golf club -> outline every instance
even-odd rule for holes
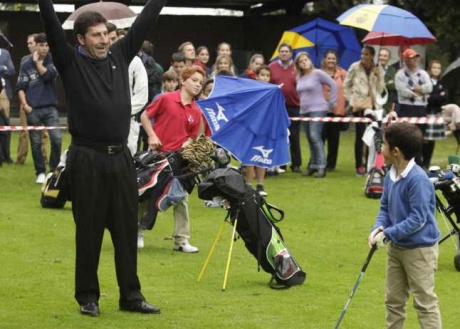
[[[349,297],[345,305],[337,322],[335,326],[335,329],[341,328],[340,327],[340,325],[342,321],[354,295],[365,272],[374,253],[376,249],[376,245],[373,245],[368,254],[364,264],[358,277],[353,287]]]

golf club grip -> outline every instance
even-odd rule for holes
[[[366,270],[374,253],[377,249],[375,245],[373,245],[369,252],[361,270],[361,271],[363,274]]]

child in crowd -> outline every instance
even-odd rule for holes
[[[179,77],[176,72],[172,69],[170,69],[162,74],[162,81],[161,92],[154,97],[152,101],[154,101],[158,99],[162,94],[176,91],[178,89],[179,81]]]
[[[384,128],[384,135],[383,154],[387,163],[393,164],[385,179],[384,190],[381,201],[379,213],[368,239],[370,247],[378,249],[388,244],[388,254],[386,274],[386,291],[385,295],[386,313],[386,328],[403,328],[406,316],[406,305],[411,292],[413,296],[413,303],[421,328],[442,328],[441,319],[437,296],[434,291],[438,256],[438,240],[440,235],[435,216],[435,195],[434,186],[422,168],[415,163],[415,156],[421,151],[423,143],[423,136],[421,131],[417,126],[404,122],[393,124]]]
[[[255,176],[257,182],[256,191],[262,196],[266,196],[268,195],[264,190],[263,184],[266,172],[266,168],[255,166],[249,165],[245,165],[245,177],[247,184],[252,185],[251,184]],[[271,73],[270,68],[266,65],[263,64],[254,71],[256,79],[263,82],[269,83],[271,77]]]
[[[178,86],[179,80],[178,76],[176,72],[172,70],[168,70],[163,74],[162,79],[162,93],[168,92],[172,92],[176,90]]]
[[[203,86],[202,91],[199,97],[200,100],[206,99],[211,93],[213,89],[214,85],[214,79],[211,78],[206,80]]]

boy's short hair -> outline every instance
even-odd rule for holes
[[[260,71],[265,70],[271,73],[271,70],[269,66],[265,64],[262,64],[261,66],[257,68],[254,72],[256,76],[259,75]]]
[[[181,74],[181,79],[184,81],[190,78],[193,74],[198,73],[202,75],[204,80],[206,78],[206,74],[204,70],[200,67],[196,66],[191,66],[193,67],[186,67]]]
[[[171,63],[178,62],[184,62],[185,64],[186,60],[184,54],[181,52],[176,52],[175,54],[174,52],[171,58]]]
[[[94,11],[89,11],[81,14],[77,17],[74,23],[74,36],[80,35],[84,36],[86,34],[89,27],[95,26],[102,23],[105,24],[107,23],[107,19],[101,13]]]
[[[47,43],[47,38],[45,33],[39,33],[34,35],[34,42],[37,43]]]
[[[178,81],[179,79],[178,75],[177,74],[174,70],[167,70],[167,71],[163,73],[162,78],[162,82],[171,81]]]
[[[117,26],[114,24],[110,22],[107,22],[106,24],[107,28],[107,32],[110,33],[114,31],[117,31]]]
[[[423,135],[420,129],[415,125],[405,122],[398,122],[385,127],[384,130],[384,137],[388,144],[390,148],[390,150],[398,147],[401,152],[406,160],[410,160],[416,156],[421,152],[423,144]]]

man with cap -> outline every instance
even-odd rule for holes
[[[401,55],[406,66],[398,71],[395,77],[395,84],[398,95],[398,105],[396,111],[399,117],[426,117],[426,111],[427,99],[432,90],[432,84],[429,76],[427,72],[418,67],[420,56],[413,48],[407,48]],[[421,165],[421,157],[419,154],[416,158],[417,164]],[[425,128],[425,125],[417,125],[423,132]]]

